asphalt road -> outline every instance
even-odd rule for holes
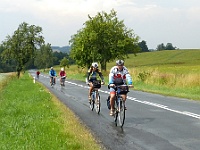
[[[109,116],[109,111],[106,104],[106,100],[108,96],[108,90],[106,85],[100,89],[101,103],[101,111],[99,115],[94,111],[90,111],[88,100],[88,87],[85,83],[80,81],[66,80],[66,85],[63,89],[59,85],[59,81],[57,78],[57,84],[52,88],[50,85],[48,75],[41,74],[39,80],[35,80],[43,84],[68,107],[69,107],[92,132],[100,143],[108,150],[184,150],[200,150],[200,102],[193,101],[185,99],[170,97],[138,91],[132,90],[128,93],[128,98],[126,104],[127,107],[125,124],[123,128],[115,126],[113,119],[113,117]],[[35,77],[35,71],[30,71],[31,75]]]

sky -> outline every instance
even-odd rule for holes
[[[42,27],[42,32],[46,43],[49,43],[53,46],[60,46],[60,47],[69,45],[69,41],[72,35],[76,34],[78,30],[83,29],[85,21],[89,20],[88,15],[95,17],[99,11],[109,13],[113,8],[117,13],[117,17],[119,20],[123,20],[126,27],[133,30],[135,34],[140,37],[139,41],[145,40],[149,49],[156,49],[158,45],[162,43],[165,45],[171,42],[173,46],[182,49],[200,49],[200,0],[0,0],[0,42],[4,41],[7,35],[12,36],[15,30],[24,22],[28,23],[30,25],[34,25]]]

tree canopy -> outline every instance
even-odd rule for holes
[[[118,20],[116,11],[112,10],[109,14],[105,12],[100,12],[94,17],[88,16],[89,20],[84,23],[84,28],[80,29],[77,34],[73,35],[70,41],[71,47],[70,56],[75,60],[77,65],[83,67],[89,67],[92,62],[100,62],[102,70],[106,70],[106,63],[113,60],[117,58],[124,59],[128,57],[128,53],[135,53],[139,51],[138,43],[139,37],[134,34],[133,30],[129,29],[125,26],[123,21]]]
[[[43,68],[47,68],[51,66],[52,64],[53,66],[53,52],[50,44],[48,43],[43,45],[42,45],[40,49],[37,52],[34,60],[34,64],[37,68],[41,69]]]
[[[16,69],[18,77],[20,76],[20,72],[23,70],[26,63],[35,56],[35,51],[40,47],[43,42],[44,44],[44,39],[42,35],[41,37],[42,28],[38,26],[32,25],[28,25],[27,23],[23,22],[23,23],[19,25],[18,29],[16,30],[12,36],[7,36],[5,42],[4,40],[2,44],[3,48],[3,52],[1,54],[1,58],[5,61],[3,62],[7,62],[11,60],[15,62],[16,66]]]
[[[139,42],[139,47],[141,48],[141,52],[149,52],[149,50],[146,44],[146,41],[142,40],[143,41]]]
[[[162,43],[158,45],[156,49],[159,51],[164,50],[175,50],[176,48],[177,47],[173,47],[172,43],[167,43],[166,46]]]

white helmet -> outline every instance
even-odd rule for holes
[[[61,71],[64,71],[64,68],[61,68]]]
[[[51,67],[51,69],[52,71],[53,67]]]
[[[93,62],[92,65],[94,68],[98,68],[98,63],[97,62]]]
[[[120,65],[118,66],[124,65],[124,61],[122,60],[117,60],[116,63],[116,65]]]

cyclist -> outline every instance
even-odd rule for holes
[[[50,83],[52,83],[52,78],[54,80],[54,84],[56,84],[56,79],[55,81],[56,73],[56,72],[53,68],[52,66],[49,72],[50,78]]]
[[[114,86],[126,84],[128,84],[130,87],[133,86],[132,83],[132,79],[127,68],[124,65],[124,61],[122,60],[117,60],[116,62],[116,66],[112,67],[109,74],[109,80],[110,96],[110,104],[111,108],[110,111],[110,115],[113,116],[114,114],[114,101],[116,92]],[[127,94],[122,94],[124,95],[121,95],[124,101],[126,101]]]
[[[39,69],[36,73],[38,80],[39,78],[40,72]]]
[[[89,89],[88,98],[90,103],[91,99],[91,93],[93,89],[93,83],[91,83],[95,80],[97,80],[97,75],[99,75],[100,79],[101,77],[102,83],[100,84],[104,84],[104,78],[101,72],[98,68],[98,64],[98,63],[96,62],[92,63],[92,64],[87,73],[86,83],[88,84],[90,88]]]
[[[61,68],[61,71],[59,73],[60,79],[60,83],[62,86],[62,79],[63,81],[63,86],[65,86],[66,72],[65,73],[64,68]]]

